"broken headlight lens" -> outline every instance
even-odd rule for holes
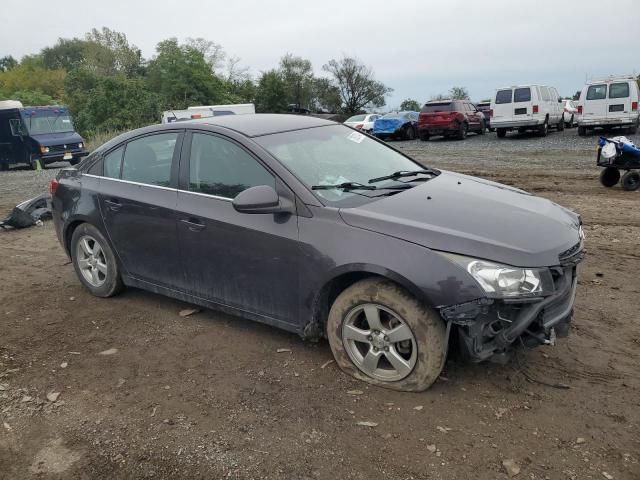
[[[478,283],[489,296],[506,298],[540,296],[553,293],[553,281],[550,271],[546,268],[519,268],[453,254],[444,254],[448,258],[463,267]]]

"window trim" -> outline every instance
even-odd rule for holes
[[[183,144],[179,164],[179,180],[177,186],[178,191],[207,197],[225,201],[232,202],[233,198],[219,196],[200,192],[196,192],[189,190],[190,178],[190,158],[193,134],[210,135],[228,141],[241,149],[267,171],[267,173],[273,177],[275,186],[279,181],[283,182],[276,173],[257,156],[241,143],[225,135],[207,130],[188,129],[183,137]]]

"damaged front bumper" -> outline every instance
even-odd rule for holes
[[[529,346],[553,343],[556,336],[563,337],[568,334],[572,317],[577,285],[577,261],[573,264],[551,268],[555,288],[554,294],[544,297],[504,299],[481,298],[470,302],[444,307],[440,312],[443,318],[456,327],[457,337],[463,354],[473,361],[495,360],[499,361],[508,359],[514,346],[518,344]]]

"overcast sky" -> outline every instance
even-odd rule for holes
[[[562,95],[571,95],[582,86],[586,77],[640,72],[640,0],[541,0],[531,1],[509,0],[384,1],[334,0],[307,1],[301,0],[200,0],[109,0],[100,2],[83,0],[23,0],[3,1],[0,16],[0,57],[9,54],[17,58],[53,44],[58,37],[81,37],[92,28],[105,26],[125,33],[131,43],[139,47],[146,58],[153,56],[158,41],[170,37],[203,37],[221,44],[229,54],[239,56],[254,74],[273,67],[284,53],[289,52],[312,60],[317,75],[326,61],[344,54],[357,57],[374,69],[376,77],[395,90],[386,103],[392,108],[408,97],[423,102],[433,95],[447,92],[452,85],[466,86],[475,101],[489,97],[496,87],[515,84],[540,83],[555,86]]]

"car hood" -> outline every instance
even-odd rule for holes
[[[409,190],[355,208],[341,209],[340,215],[347,224],[398,238],[436,250],[445,251],[522,267],[554,266],[559,264],[559,254],[580,242],[580,216],[546,199],[534,196],[515,188],[474,177],[443,171],[440,175]]]
[[[30,137],[37,141],[41,146],[49,146],[65,144],[71,144],[76,143],[83,142],[82,138],[78,133],[74,131],[68,132],[53,133],[43,134],[38,134],[30,135]]]

